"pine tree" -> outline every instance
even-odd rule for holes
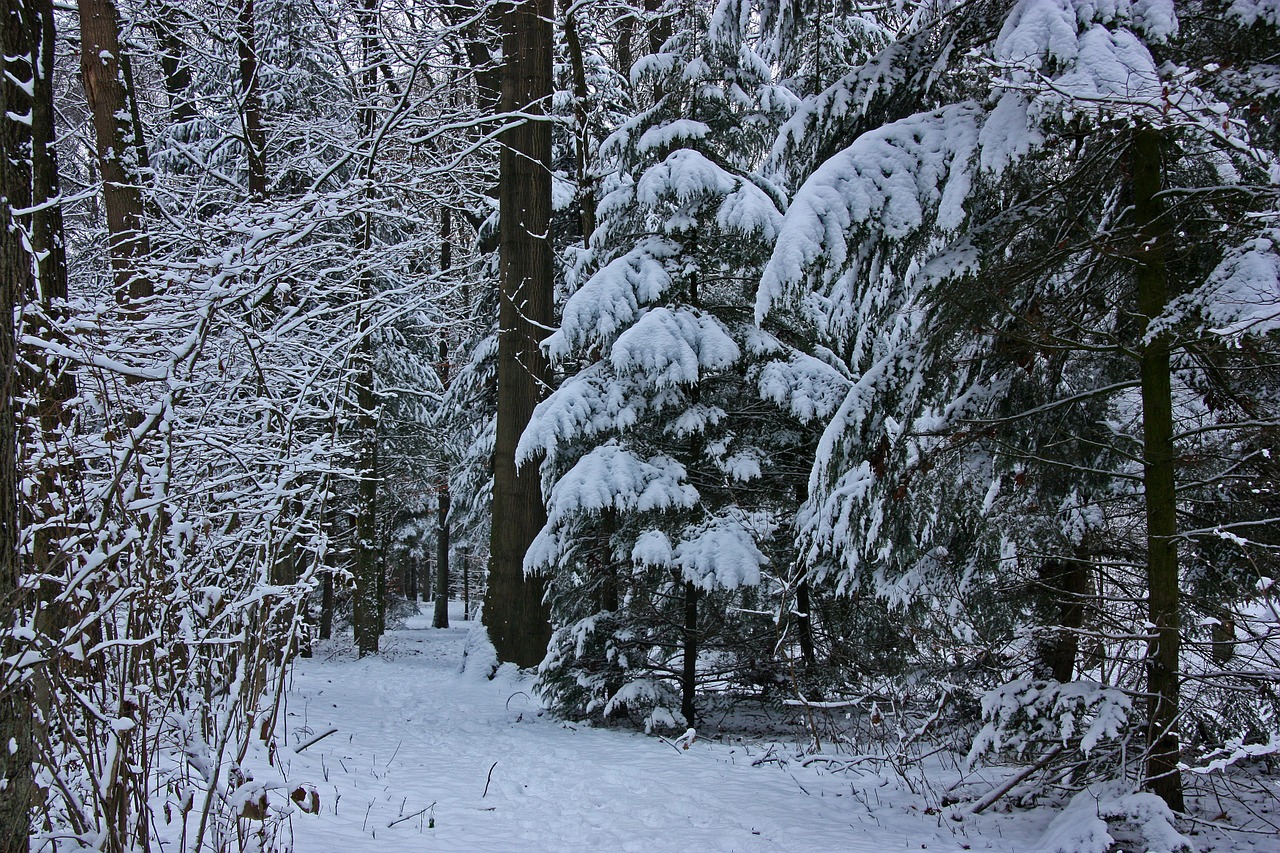
[[[732,607],[752,608],[765,581],[773,535],[779,526],[774,452],[796,438],[775,422],[755,383],[765,358],[781,347],[751,324],[749,299],[763,254],[780,218],[780,199],[757,171],[778,114],[771,112],[769,70],[750,47],[746,4],[725,1],[707,18],[695,10],[681,19],[661,51],[638,60],[632,77],[652,98],[651,104],[613,133],[602,147],[601,174],[612,174],[598,208],[600,219],[581,269],[593,269],[565,304],[561,326],[545,343],[556,365],[576,370],[537,410],[520,443],[521,458],[541,456],[549,519],[526,560],[528,570],[546,572],[556,631],[540,676],[543,689],[569,714],[633,712],[652,725],[672,722],[677,703],[686,725],[697,719],[696,689],[705,677],[740,678],[751,664],[770,657],[771,626]],[[722,661],[712,672],[698,662],[706,655]]]
[[[859,133],[811,174],[794,198],[760,291],[760,314],[797,302],[820,342],[838,352],[856,382],[819,444],[811,498],[800,521],[813,565],[849,588],[866,588],[936,634],[929,646],[996,663],[986,678],[1008,679],[998,654],[1024,631],[1015,598],[996,594],[1017,576],[1044,620],[1078,631],[1090,560],[1103,560],[1102,594],[1129,597],[1121,631],[1146,621],[1154,625],[1145,684],[1126,683],[1127,694],[1017,681],[998,691],[988,707],[997,721],[1022,697],[1061,695],[1060,709],[1108,701],[1136,728],[1146,725],[1148,784],[1176,809],[1182,806],[1177,774],[1179,578],[1175,554],[1178,509],[1192,494],[1175,483],[1174,424],[1194,447],[1204,408],[1193,389],[1207,367],[1188,331],[1176,293],[1222,292],[1223,241],[1203,238],[1176,250],[1171,235],[1202,233],[1198,222],[1217,220],[1248,231],[1247,219],[1228,215],[1212,189],[1211,164],[1233,148],[1235,189],[1222,193],[1265,207],[1261,163],[1247,124],[1211,118],[1231,108],[1190,77],[1169,77],[1159,55],[1199,49],[1195,30],[1180,31],[1171,6],[1158,4],[1121,12],[1026,0],[997,18],[972,7],[958,28],[994,35],[980,50],[954,54],[942,105],[882,125]],[[1060,639],[1022,645],[1062,679],[1096,677]],[[1274,310],[1269,283],[1242,299],[1244,313]],[[855,103],[856,74],[822,100]],[[1145,565],[1145,577],[1132,577],[1120,564]],[[998,69],[993,86],[978,75],[983,66]],[[1152,697],[1146,709],[1136,710],[1138,694]]]

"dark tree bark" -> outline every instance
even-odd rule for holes
[[[29,6],[39,16],[39,54],[34,81],[31,114],[32,145],[31,154],[33,199],[36,203],[30,219],[30,241],[37,265],[32,291],[22,294],[30,307],[23,320],[30,331],[45,340],[58,338],[57,321],[65,315],[67,276],[56,152],[52,85],[56,37],[51,0],[34,0]],[[22,357],[28,367],[20,374],[26,399],[34,401],[35,411],[23,413],[24,440],[39,442],[44,448],[56,448],[72,418],[67,404],[76,395],[76,384],[68,362],[36,347],[28,347]],[[67,560],[61,543],[68,525],[53,522],[68,511],[66,496],[71,492],[80,472],[71,464],[56,458],[46,458],[37,473],[38,491],[29,502],[30,510],[42,516],[34,534],[33,560],[36,571],[48,579],[67,577]],[[57,630],[69,621],[64,607],[53,605],[61,582],[51,580],[41,583],[41,630]]]
[[[438,476],[437,499],[437,540],[436,581],[433,628],[449,628],[448,606],[449,600],[450,571],[449,552],[451,531],[449,516],[450,508],[449,473],[447,464],[442,463]],[[442,386],[447,389],[449,382],[448,342],[442,338],[439,344],[439,359],[438,370]]]
[[[267,192],[265,149],[265,133],[262,121],[262,111],[255,31],[254,0],[239,0],[237,11],[236,38],[240,78],[241,110],[247,161],[247,181],[249,197],[254,200],[265,199]]]
[[[806,669],[811,671],[817,666],[815,646],[813,636],[810,588],[808,579],[802,579],[797,586],[796,606],[799,613],[797,617],[797,627],[802,661]]]
[[[588,90],[583,55],[574,11],[571,4],[565,9],[565,36],[573,80],[575,126],[575,145],[578,191],[578,198],[583,244],[588,245],[596,225],[596,207],[594,183],[589,172]]]
[[[1144,490],[1147,527],[1148,618],[1154,636],[1147,652],[1148,700],[1148,738],[1147,785],[1175,811],[1185,810],[1179,766],[1180,756],[1178,721],[1180,706],[1179,661],[1180,650],[1179,571],[1176,544],[1177,528],[1169,335],[1163,333],[1154,335],[1140,350],[1140,365],[1143,430]],[[1137,129],[1132,148],[1132,166],[1135,222],[1141,243],[1136,269],[1138,312],[1150,321],[1161,315],[1168,301],[1168,281],[1165,257],[1167,236],[1159,194],[1163,187],[1163,141],[1159,133],[1146,127]]]
[[[359,346],[357,372],[355,382],[357,390],[357,431],[360,450],[357,468],[359,476],[355,519],[356,553],[353,611],[353,631],[360,656],[377,653],[379,646],[379,567],[377,543],[377,495],[378,479],[376,403],[373,386],[371,335],[366,324],[361,323],[363,337]]]
[[[543,397],[551,373],[539,345],[552,319],[553,259],[549,230],[551,214],[551,123],[542,119],[552,92],[552,0],[524,0],[502,7],[503,48],[502,110],[534,117],[503,131],[500,170],[500,258],[501,282],[497,376],[498,399],[489,582],[485,598],[484,621],[499,658],[529,668],[543,659],[550,636],[549,612],[543,601],[543,581],[524,575],[523,562],[527,548],[546,521],[536,460],[517,470],[514,450],[537,402]]]
[[[110,257],[117,299],[123,303],[149,298],[153,293],[152,282],[137,269],[138,261],[150,254],[149,240],[144,226],[143,202],[136,170],[126,160],[125,152],[135,150],[128,105],[119,62],[121,50],[117,12],[112,0],[79,0],[81,35],[81,64],[84,88],[95,130],[96,160],[103,187],[103,202],[107,222]]]
[[[1083,624],[1085,598],[1088,590],[1088,561],[1081,559],[1046,560],[1040,570],[1040,595],[1042,599],[1043,625],[1054,626],[1037,644],[1037,677],[1050,678],[1062,684],[1071,681],[1074,675],[1079,643],[1079,630]]]
[[[634,62],[633,55],[633,42],[636,18],[631,12],[624,12],[617,21],[617,35],[615,43],[615,56],[616,70],[629,84],[631,67]]]
[[[419,573],[417,549],[418,542],[415,536],[407,545],[404,562],[404,586],[406,599],[416,604],[419,600],[418,585],[418,577]]]
[[[686,580],[684,584],[684,620],[682,640],[683,648],[683,664],[681,682],[681,711],[688,726],[696,726],[696,706],[695,702],[696,680],[696,664],[699,651],[698,606],[700,590],[693,582]]]
[[[0,210],[0,659],[13,659],[20,651],[9,630],[23,617],[18,541],[16,407],[17,382],[15,313],[24,293],[34,288],[32,259],[17,228],[14,211],[30,209],[32,200],[31,161],[32,125],[17,119],[31,111],[33,86],[35,37],[41,31],[30,6],[23,0],[5,0],[0,46],[3,50],[3,73],[0,77]],[[25,853],[29,850],[30,810],[35,789],[32,771],[32,728],[29,691],[25,681],[0,691],[0,821],[0,853]],[[8,682],[13,674],[0,670],[0,683]]]
[[[322,579],[321,602],[319,637],[326,640],[331,638],[334,607],[334,586],[332,569],[327,567]]]
[[[164,85],[169,104],[170,122],[175,125],[185,124],[197,116],[196,106],[191,88],[192,80],[190,64],[187,59],[187,48],[179,35],[178,20],[180,13],[174,6],[166,3],[160,9],[154,20],[154,27],[160,47],[160,63],[164,79]]]

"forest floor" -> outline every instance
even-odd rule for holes
[[[1105,850],[1093,809],[1010,809],[1003,805],[977,816],[961,805],[939,808],[939,794],[958,774],[941,766],[926,789],[891,772],[831,770],[795,760],[798,745],[741,738],[696,739],[686,751],[659,737],[563,722],[540,710],[528,679],[507,666],[493,679],[460,668],[471,623],[458,620],[462,610],[455,606],[450,629],[432,630],[426,604],[423,615],[410,617],[401,628],[388,632],[381,655],[357,661],[348,645],[327,643],[296,664],[282,725],[284,743],[279,762],[291,785],[312,786],[318,796],[318,814],[295,814],[290,821],[294,853],[385,853],[403,851],[800,851],[889,852],[899,850]],[[1259,835],[1192,838],[1196,850],[1278,850],[1273,839]],[[337,730],[297,753],[296,747],[331,730]],[[984,792],[1000,777],[982,779]]]

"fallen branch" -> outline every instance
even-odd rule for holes
[[[491,766],[488,772],[486,783],[482,797],[483,798],[487,796],[487,792],[489,788],[492,776],[493,770],[495,769],[498,762],[496,760]]]
[[[434,801],[432,804],[414,813],[397,819],[391,822],[387,826],[390,828],[398,824],[422,815],[431,809],[437,804]]]
[[[338,732],[338,728],[332,728],[314,737],[294,748],[295,753],[299,754],[314,744],[327,737]]]
[[[995,803],[1016,786],[1046,766],[1063,751],[1064,746],[1056,746],[1033,765],[1023,770],[988,794],[971,809],[971,813],[980,814]]]

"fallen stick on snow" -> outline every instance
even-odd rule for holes
[[[323,739],[337,732],[338,728],[332,728],[314,737],[294,748],[295,753],[299,754],[311,746]]]
[[[1064,750],[1063,746],[1057,746],[1045,755],[1033,765],[1025,769],[988,794],[971,809],[971,813],[980,814],[1000,799],[1011,790],[1026,779],[1046,766]]]

